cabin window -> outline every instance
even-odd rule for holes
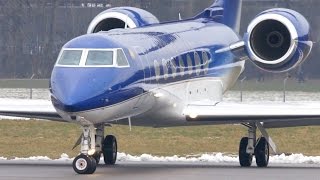
[[[195,51],[194,55],[196,70],[196,74],[199,75],[201,71],[201,63],[200,60],[201,62],[199,54],[196,52]]]
[[[117,62],[118,66],[122,67],[126,67],[130,65],[129,64],[125,55],[123,51],[124,50],[118,49],[117,52]]]
[[[187,57],[188,73],[190,76],[193,72],[191,71],[193,71],[192,60],[190,54],[188,54]]]
[[[181,75],[182,76],[184,76],[184,66],[185,68],[184,62],[182,56],[179,56],[179,65],[180,69],[179,67]]]
[[[113,65],[113,51],[97,50],[89,50],[88,53],[86,63],[87,66],[100,66]]]
[[[80,64],[81,56],[82,58],[82,52],[84,51],[80,50],[63,50],[63,51],[59,59],[57,64],[62,65],[76,66]]]
[[[203,63],[203,67],[205,74],[207,74],[209,69],[209,63],[210,63],[208,54],[205,52],[203,52],[202,55]]]
[[[155,74],[157,82],[160,78],[160,67],[157,61],[154,61]]]
[[[164,78],[165,80],[168,79],[169,65],[170,64],[167,64],[166,60],[162,60],[163,74],[164,72],[163,76],[164,74]]]
[[[176,63],[175,59],[173,57],[170,62],[171,63],[172,77],[175,78],[176,76],[176,70],[177,72],[176,67],[177,67],[175,63]]]

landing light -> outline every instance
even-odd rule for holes
[[[193,113],[193,114],[188,115],[191,116],[189,117],[193,119],[197,118],[198,115]]]
[[[95,149],[91,149],[88,151],[88,155],[91,156],[95,154]]]
[[[157,93],[153,95],[157,98],[159,98],[165,96],[161,93]]]

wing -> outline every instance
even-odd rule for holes
[[[215,122],[219,122],[219,124],[238,123],[245,123],[253,121],[263,122],[265,128],[273,128],[288,127],[303,126],[320,125],[320,103],[310,102],[274,103],[264,103],[258,102],[256,103],[250,103],[246,104],[240,103],[219,103],[214,106],[198,106],[194,105],[186,107],[183,112],[183,113],[187,118],[188,121],[195,122],[200,121]]]
[[[52,101],[46,100],[39,100],[17,99],[0,99],[0,115],[5,116],[21,117],[30,118],[42,119],[54,121],[58,121],[65,122],[62,118],[56,111],[51,102]]]

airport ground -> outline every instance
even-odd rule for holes
[[[149,162],[120,162],[116,167],[106,167],[100,164],[96,173],[89,177],[75,174],[70,163],[63,164],[55,163],[51,161],[46,164],[35,162],[0,161],[0,180],[21,179],[102,179],[110,178],[115,179],[182,179],[186,180],[198,178],[203,179],[277,179],[318,179],[320,175],[320,166],[315,164],[304,165],[288,164],[271,164],[268,169],[250,168],[240,168],[238,163],[191,163],[167,162],[163,163]],[[130,132],[128,126],[116,126],[106,128],[106,132],[117,136],[119,145],[119,151],[134,155],[139,155],[146,153],[154,155],[167,156],[177,155],[181,156],[192,155],[196,156],[203,153],[220,152],[237,155],[239,139],[246,134],[246,128],[238,125],[227,125],[225,126],[212,126],[165,128],[158,129],[135,127]],[[47,156],[51,158],[59,158],[62,153],[66,153],[73,158],[79,151],[77,147],[75,151],[71,149],[81,132],[80,126],[72,124],[32,120],[28,121],[0,120],[0,157],[14,158],[16,157]],[[300,127],[296,128],[276,129],[270,130],[270,134],[278,146],[281,154],[302,153],[306,155],[320,155],[320,144],[318,143],[320,127]],[[263,97],[262,100],[281,101],[283,82],[279,80],[260,82],[251,80],[243,82],[244,101],[256,100],[258,95]],[[47,80],[0,80],[0,98],[29,98],[29,88],[46,88]],[[294,80],[289,80],[287,86],[288,100],[319,100],[320,80],[310,80],[303,84],[298,83]],[[236,84],[232,92],[226,95],[227,101],[239,101],[240,82]],[[34,89],[33,98],[48,98],[48,90]],[[262,91],[273,90],[272,94]],[[16,88],[25,88],[18,90],[12,90]],[[12,88],[5,90],[1,88]]]
[[[25,164],[17,162],[9,164],[1,163],[0,161],[0,180],[19,180],[52,179],[67,180],[76,179],[80,180],[84,179],[103,180],[107,179],[118,180],[139,180],[143,179],[154,180],[179,180],[177,179],[190,180],[199,179],[204,180],[208,179],[227,180],[245,180],[249,179],[270,180],[299,180],[303,179],[308,180],[318,180],[320,176],[320,165],[294,165],[282,164],[272,165],[267,168],[241,168],[236,164],[231,163],[229,164],[218,163],[220,164],[210,163],[178,163],[174,162],[168,163],[151,163],[141,162],[137,163],[131,162],[120,163],[112,167],[107,167],[103,165],[99,165],[94,175],[77,175],[72,169],[71,164],[57,164],[53,163],[45,164]]]
[[[267,78],[259,80],[258,78],[246,78],[243,82],[242,86],[244,91],[282,91],[284,82],[285,76],[281,78],[279,75],[280,78],[274,79]],[[0,79],[0,88],[23,88],[30,89],[28,88],[39,89],[47,89],[49,84],[49,79]],[[286,91],[290,91],[317,92],[320,91],[320,79],[309,79],[305,78],[305,83],[299,83],[299,79],[293,77],[288,79],[286,85]],[[242,78],[241,76],[239,80],[231,90],[235,90],[237,91],[241,89],[241,85],[240,80]]]

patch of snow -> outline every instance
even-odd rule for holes
[[[8,116],[0,116],[0,121],[3,120],[32,120],[29,118],[15,117]]]
[[[176,155],[172,156],[165,157],[163,156],[153,156],[149,154],[143,154],[140,156],[133,156],[128,154],[122,153],[118,153],[118,161],[123,162],[127,161],[144,162],[212,162],[216,163],[223,162],[238,162],[238,158],[236,157],[229,156],[225,155],[222,154],[224,153],[208,154],[204,154],[198,157],[181,157]]]
[[[12,161],[27,162],[32,161],[30,162],[39,161],[47,161],[64,162],[72,162],[74,158],[70,158],[67,154],[63,153],[59,159],[52,159],[46,156],[32,156],[28,158],[20,158],[16,157],[13,159],[9,159],[4,157],[0,157],[0,161]]]
[[[290,164],[294,163],[295,164],[320,164],[320,156],[305,156],[302,154],[294,154],[287,156],[284,154],[280,154],[282,155],[271,156],[270,158],[270,162],[273,163]]]
[[[66,154],[64,153],[60,155],[62,156],[58,159],[56,160],[59,161],[71,161],[74,159],[72,158],[68,158],[70,157]]]
[[[49,157],[45,156],[32,156],[28,158],[20,158],[17,157],[11,160],[15,161],[46,161],[51,160]]]
[[[153,156],[149,154],[143,154],[139,156],[134,156],[129,154],[123,153],[118,153],[118,157],[117,161],[122,162],[185,162],[190,163],[194,162],[215,163],[238,163],[238,156],[226,155],[222,153],[204,154],[196,156],[188,156],[182,157],[177,155],[171,156]],[[296,154],[288,155],[283,154],[279,155],[270,156],[270,163],[275,164],[320,164],[320,156],[305,156],[302,154]],[[70,158],[67,154],[63,153],[59,159],[51,159],[46,156],[35,156],[27,158],[19,158],[9,159],[4,157],[0,157],[0,161],[8,161],[31,162],[51,162],[49,161],[58,162],[72,162],[74,158]],[[103,161],[103,158],[100,159]],[[255,161],[255,159],[252,160]]]

